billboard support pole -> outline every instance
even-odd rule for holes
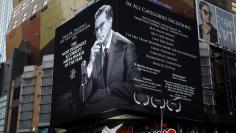
[[[160,112],[161,110],[161,122],[160,127],[161,133],[163,132],[163,120],[165,108],[168,107],[170,102],[180,100],[181,98],[182,97],[177,97],[173,99],[172,98],[169,102],[167,98],[167,100],[163,99],[164,102],[162,106],[160,106],[160,110],[161,108]],[[172,110],[171,110],[169,111],[174,111]],[[177,112],[177,111],[176,110],[176,112]]]
[[[163,125],[163,119],[164,111],[166,106],[165,99],[163,99],[164,102],[162,106],[160,106],[161,111],[160,109],[161,113],[161,122],[160,126],[161,132],[162,133],[163,127],[162,129]],[[163,110],[163,111],[162,112],[162,110]]]

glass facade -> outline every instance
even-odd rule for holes
[[[0,63],[5,61],[6,57],[6,34],[10,18],[12,10],[12,1],[10,0],[0,0],[0,21],[1,19],[0,24]]]

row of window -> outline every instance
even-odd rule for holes
[[[26,2],[30,2],[29,1],[25,1],[22,6],[21,11],[24,11],[30,4]],[[13,18],[17,16],[17,12],[18,13],[20,12],[16,9],[13,13],[13,17],[12,15]],[[37,4],[35,5],[34,5],[32,14],[34,14],[38,6]],[[42,7],[46,6],[48,2],[48,0],[44,0]],[[36,0],[31,0],[31,4],[32,3]]]
[[[29,7],[30,3],[29,3],[30,1],[28,0],[26,0],[23,4],[21,8],[21,11],[24,12],[22,18],[21,22],[23,22],[30,16],[34,15],[37,11],[38,8],[39,10],[39,6],[38,4],[32,5],[33,8],[31,14],[28,12],[27,12],[26,8]],[[15,11],[13,13],[12,18],[15,18],[18,14],[19,16],[19,12],[16,8]],[[16,27],[19,22],[17,21],[19,20],[15,20],[13,23],[13,29]],[[44,7],[48,4],[48,0],[44,0],[42,6],[40,7]],[[31,3],[32,3],[37,0],[31,0]],[[24,11],[25,9],[25,13]]]

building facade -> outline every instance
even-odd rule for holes
[[[21,48],[22,42],[26,42],[33,49],[39,53],[46,54],[50,54],[53,53],[53,41],[55,36],[55,32],[56,28],[63,24],[74,16],[77,10],[83,6],[87,5],[88,1],[84,0],[79,0],[81,1],[75,0],[66,1],[60,0],[24,0],[14,7],[13,14],[12,14],[8,29],[7,38],[7,51],[6,49],[7,60],[12,57],[12,53],[14,48]],[[33,52],[35,60],[41,60],[40,55],[38,54],[34,54]],[[39,61],[34,62],[29,63],[31,64],[38,64]]]

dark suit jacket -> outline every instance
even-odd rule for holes
[[[210,33],[210,42],[214,43],[218,42],[217,30],[212,26],[214,25],[211,25],[211,29],[209,35]],[[200,25],[199,26],[200,38],[203,39],[203,35],[202,24]]]
[[[137,68],[134,63],[136,62],[137,58],[135,49],[135,45],[129,40],[117,32],[113,32],[111,43],[109,50],[109,56],[107,74],[107,82],[105,83],[102,75],[101,60],[101,54],[99,54],[95,57],[95,61],[94,61],[92,73],[90,79],[88,80],[88,84],[86,88],[86,104],[96,109],[96,111],[101,110],[108,109],[112,107],[119,107],[123,105],[125,106],[131,102],[133,98],[134,84],[134,78],[139,78],[139,73]]]

